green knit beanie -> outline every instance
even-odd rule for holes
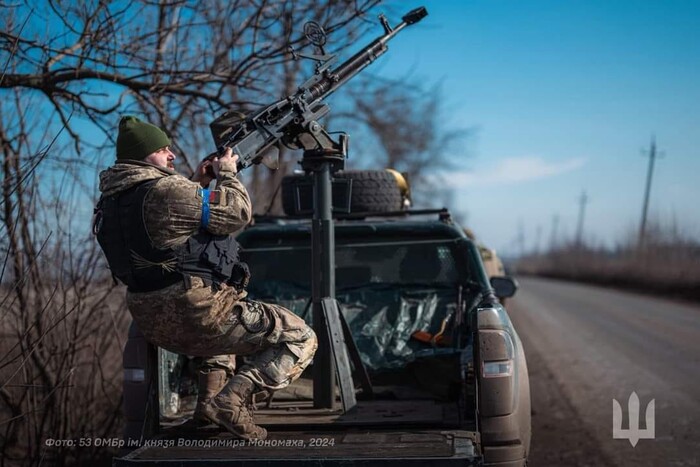
[[[164,131],[154,125],[144,122],[133,116],[125,116],[120,120],[116,148],[116,155],[117,159],[129,159],[142,160],[152,153],[162,148],[170,145],[171,141]]]

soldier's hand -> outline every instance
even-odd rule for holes
[[[223,167],[224,170],[232,172],[233,174],[237,174],[237,162],[239,158],[239,155],[234,155],[231,148],[226,148],[223,155],[217,158],[212,161],[212,167],[217,178],[218,179],[220,175],[220,171]]]
[[[200,183],[201,187],[207,187],[215,177],[213,169],[213,164],[211,158],[208,157],[203,160],[195,170],[190,180]]]

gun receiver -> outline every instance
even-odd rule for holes
[[[312,56],[297,54],[292,50],[295,57],[300,56],[318,61],[315,75],[301,85],[295,93],[283,99],[253,113],[236,126],[226,139],[217,149],[219,153],[230,147],[240,158],[238,165],[239,171],[259,162],[266,150],[274,145],[281,143],[290,148],[316,151],[320,154],[337,154],[346,155],[347,147],[347,137],[341,137],[337,143],[317,121],[331,110],[323,101],[350,79],[388,50],[386,43],[407,26],[415,24],[428,14],[424,6],[411,11],[402,17],[402,22],[392,28],[384,16],[380,14],[380,20],[385,32],[335,69],[330,69],[331,64],[336,61],[336,55],[326,55],[323,49],[325,34],[318,24],[313,23],[312,31],[305,34],[321,49],[322,55]]]

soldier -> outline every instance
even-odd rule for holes
[[[247,191],[236,177],[236,157],[229,148],[222,156],[201,163],[191,180],[174,171],[175,154],[169,149],[170,139],[161,129],[131,116],[125,116],[120,120],[115,165],[100,174],[101,197],[95,210],[94,231],[107,259],[113,276],[127,285],[127,305],[138,327],[150,342],[174,352],[208,358],[200,375],[200,394],[196,416],[216,423],[243,439],[265,439],[266,430],[254,424],[250,410],[254,393],[267,394],[287,386],[299,376],[310,362],[317,347],[316,336],[303,320],[285,308],[248,299],[245,289],[250,276],[246,265],[238,260],[238,245],[232,234],[244,227],[251,218],[252,209]],[[247,362],[228,380],[227,375],[233,373],[232,354],[248,357]],[[208,190],[212,172],[216,179],[215,190]]]

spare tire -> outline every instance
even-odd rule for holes
[[[360,170],[351,170],[338,172],[335,177],[352,179],[351,205],[351,212],[383,212],[396,211],[402,209],[402,199],[400,189],[396,182],[396,178],[388,171],[380,170],[373,171],[369,170],[364,171]]]
[[[352,180],[350,207],[351,212],[355,213],[362,212],[390,212],[402,209],[402,198],[400,189],[394,176],[390,172],[382,170],[350,170],[336,172],[333,178]],[[313,189],[311,176],[297,175],[292,175],[282,178],[282,202],[285,215],[297,215],[301,212],[308,212],[312,210],[312,193]],[[299,206],[297,206],[297,193],[299,198]]]

